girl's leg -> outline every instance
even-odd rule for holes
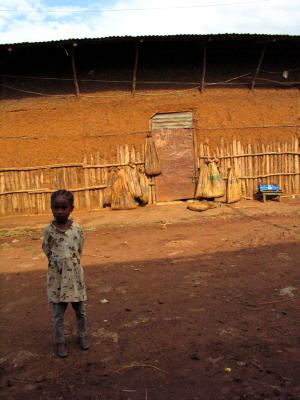
[[[52,303],[53,305],[53,329],[54,343],[56,344],[65,343],[64,332],[64,314],[66,309],[68,305],[68,303],[62,302],[58,303]]]
[[[86,337],[87,335],[87,320],[86,316],[85,303],[82,301],[79,302],[74,302],[73,301],[72,306],[75,311],[77,319],[77,332],[78,338]]]
[[[82,302],[73,302],[72,305],[76,313],[77,321],[77,325],[78,343],[82,350],[88,350],[90,346],[87,336],[87,322],[86,315],[85,306],[84,302],[80,301]]]

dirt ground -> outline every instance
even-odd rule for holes
[[[62,399],[83,400],[177,400],[300,399],[300,330],[299,315],[300,295],[299,288],[300,232],[299,227],[300,199],[284,199],[281,203],[270,201],[264,204],[252,201],[246,201],[200,213],[189,211],[184,203],[148,207],[130,211],[103,211],[88,213],[74,212],[74,218],[84,226],[86,241],[83,260],[88,291],[87,304],[91,349],[84,353],[77,347],[74,316],[71,308],[67,310],[65,329],[70,353],[68,359],[60,359],[55,355],[52,343],[51,310],[46,297],[46,260],[41,250],[40,241],[43,226],[51,216],[0,218],[1,294],[1,399],[9,400]]]

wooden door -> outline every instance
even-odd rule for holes
[[[190,128],[162,128],[152,130],[152,135],[156,146],[162,173],[155,178],[156,188],[156,197],[157,201],[167,201],[183,199],[190,199],[194,197],[195,189],[195,170],[194,151],[193,130]]]

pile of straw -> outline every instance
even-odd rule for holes
[[[138,175],[137,168],[135,164],[129,164],[129,165],[125,167],[125,170],[127,175],[130,191],[132,195],[134,198],[138,198],[142,196],[142,194],[139,177]]]
[[[107,186],[104,191],[103,200],[103,206],[110,206],[112,201],[112,187],[116,179],[117,173],[116,175],[116,170],[115,168],[111,168],[108,172],[109,173],[107,181]]]
[[[150,188],[147,176],[145,175],[144,168],[141,166],[139,169],[139,179],[141,191],[141,196],[138,197],[139,201],[144,205],[148,204],[150,196]]]
[[[127,210],[137,208],[137,204],[132,193],[130,186],[128,177],[124,168],[119,168],[116,174],[116,178],[111,188],[111,209],[116,210]]]
[[[200,212],[208,210],[209,208],[208,204],[203,202],[203,203],[201,202],[197,204],[188,205],[187,208],[192,211],[196,211]]]

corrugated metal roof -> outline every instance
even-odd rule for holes
[[[45,45],[61,43],[78,42],[116,41],[144,39],[142,40],[192,40],[196,39],[205,40],[225,40],[229,39],[234,40],[252,40],[256,39],[281,40],[295,40],[300,39],[300,35],[272,34],[251,34],[247,33],[243,34],[231,33],[227,33],[225,34],[188,34],[166,35],[151,35],[121,36],[111,36],[91,38],[73,38],[49,41],[26,42],[14,43],[10,43],[0,44],[0,47],[7,46],[28,46]]]
[[[192,112],[188,111],[190,112],[181,112],[163,113],[159,113],[152,117],[151,121],[151,125],[152,129],[173,128],[192,128],[193,126],[193,117]]]

